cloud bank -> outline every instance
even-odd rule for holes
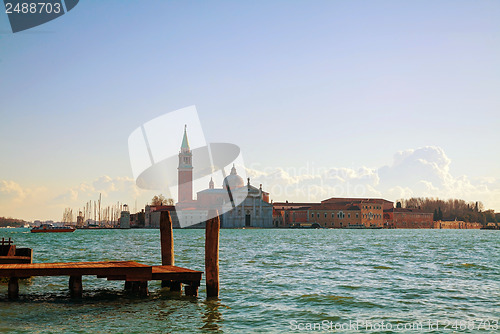
[[[252,178],[252,183],[262,183],[266,191],[270,192],[272,198],[277,201],[318,201],[330,197],[382,197],[393,201],[401,198],[418,197],[460,198],[467,200],[482,201],[488,207],[500,209],[500,180],[496,178],[485,178],[474,180],[466,176],[455,176],[450,173],[451,161],[442,148],[433,146],[428,146],[415,149],[410,149],[398,152],[394,155],[392,163],[376,169],[363,167],[357,169],[343,168],[313,168],[311,163],[300,169],[267,168],[261,169],[257,166],[251,166],[246,173]]]
[[[475,179],[464,176],[455,176],[450,173],[451,161],[441,147],[428,146],[420,148],[404,150],[396,153],[392,162],[379,168],[360,167],[356,169],[316,167],[313,162],[299,168],[271,168],[256,164],[246,169],[253,185],[262,184],[265,191],[269,192],[273,201],[319,201],[331,197],[378,197],[395,201],[400,198],[417,197],[459,198],[469,201],[482,201],[486,208],[500,209],[500,179],[494,177]],[[117,202],[132,204],[137,200],[139,210],[157,193],[142,190],[136,187],[134,179],[130,177],[118,177],[102,176],[90,182],[85,182],[61,192],[45,187],[26,187],[11,180],[0,180],[0,216],[8,216],[25,219],[61,219],[64,208],[69,207],[75,209],[82,208],[88,200],[97,200],[101,192],[104,205],[111,205]]]

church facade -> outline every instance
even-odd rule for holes
[[[193,189],[193,169],[197,167],[192,165],[193,155],[189,145],[186,127],[184,133],[179,155],[178,178],[178,202],[175,207],[180,221],[192,227],[204,227],[204,222],[194,225],[193,222],[203,220],[211,209],[217,209],[220,214],[221,228],[273,228],[273,206],[269,202],[269,193],[262,190],[262,184],[258,188],[251,185],[249,177],[246,184],[233,165],[229,175],[225,177],[220,188],[216,188],[212,177],[208,185],[208,188],[197,192],[196,200],[192,199]]]

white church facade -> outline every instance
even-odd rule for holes
[[[273,206],[269,202],[269,193],[262,190],[262,184],[258,188],[251,185],[249,177],[246,184],[241,176],[238,175],[235,166],[232,167],[230,174],[225,177],[221,188],[216,188],[213,179],[210,180],[208,188],[196,193],[197,197],[195,201],[192,198],[192,170],[197,167],[192,165],[192,160],[193,154],[189,146],[189,142],[187,136],[187,130],[185,129],[180,151],[179,156],[178,179],[178,197],[179,201],[176,205],[176,209],[179,220],[186,221],[201,221],[199,217],[205,217],[209,209],[217,209],[220,214],[221,228],[269,228],[273,227]],[[204,222],[194,226],[195,227],[200,227],[204,226]]]

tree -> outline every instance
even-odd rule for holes
[[[488,211],[484,211],[484,215],[486,222],[496,222],[495,214],[493,210],[486,210]]]
[[[441,211],[441,207],[439,207],[438,210],[437,214],[437,218],[438,220],[442,220],[443,218],[443,212]]]
[[[402,206],[401,202],[399,200],[396,204],[396,208],[401,208]]]
[[[433,217],[433,221],[438,221],[438,214],[436,209],[434,209]]]
[[[151,205],[152,206],[170,205],[174,205],[174,201],[172,198],[168,198],[168,200],[164,195],[160,194],[161,195],[156,195],[152,198]]]

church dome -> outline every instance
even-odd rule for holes
[[[245,186],[244,185],[244,180],[238,175],[234,166],[233,164],[230,175],[228,175],[224,180],[224,184],[223,182],[224,189],[227,189],[228,184],[231,190]]]

